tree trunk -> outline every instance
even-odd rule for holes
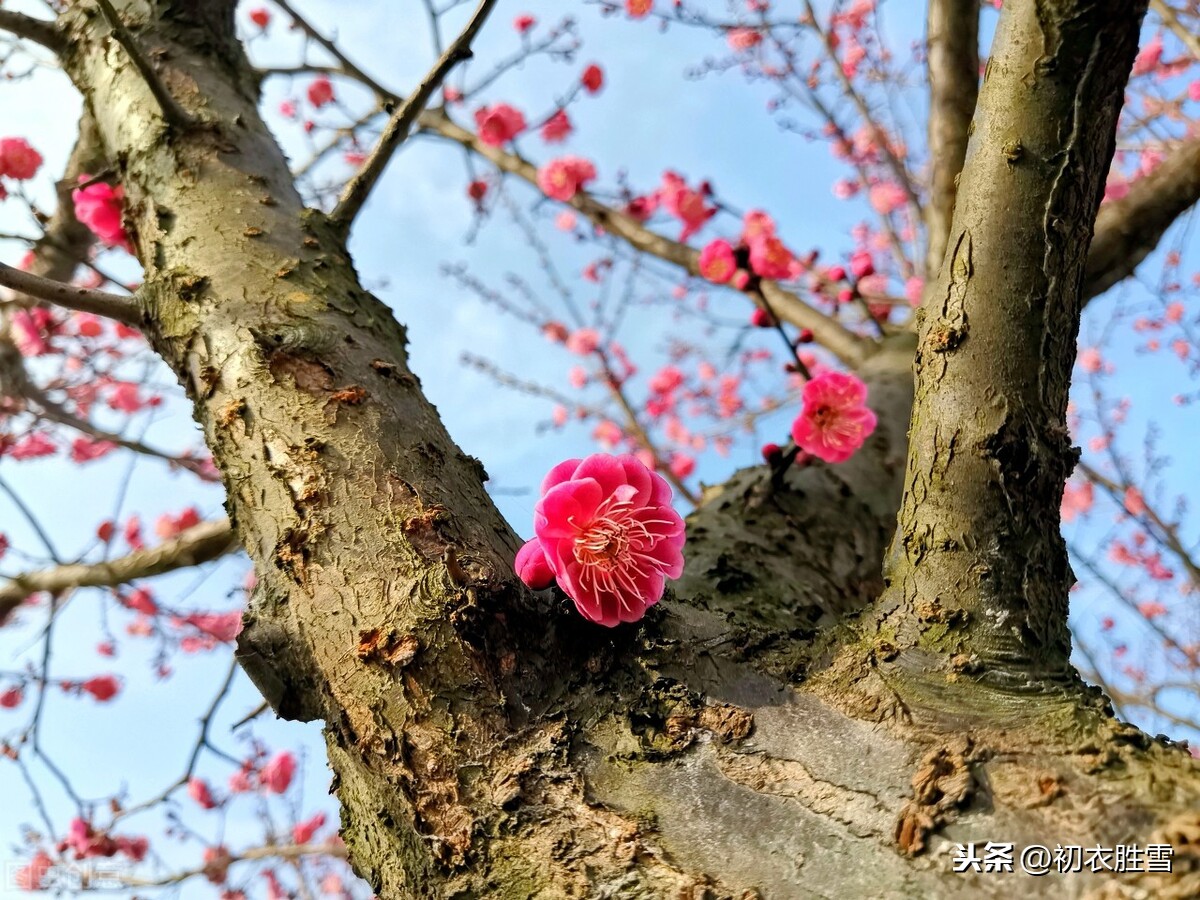
[[[959,197],[940,289],[947,302],[925,322],[906,496],[902,505],[913,348],[902,339],[864,364],[882,426],[862,454],[846,467],[808,466],[773,491],[761,470],[740,472],[691,515],[687,575],[641,625],[608,630],[586,624],[559,595],[528,593],[511,573],[518,540],[488,500],[481,465],[453,444],[406,364],[405,333],[387,308],[361,287],[343,242],[320,213],[304,209],[283,157],[257,112],[257,82],[233,35],[232,0],[129,0],[115,4],[167,90],[196,123],[171,123],[94,4],[73,4],[64,21],[72,43],[66,61],[126,189],[131,230],[146,274],[145,333],[185,387],[226,483],[228,511],[260,577],[238,650],[244,666],[280,716],[323,720],[352,863],[382,897],[908,897],[1117,894],[1107,875],[954,875],[944,850],[954,841],[1176,844],[1176,875],[1122,875],[1159,897],[1197,895],[1198,777],[1186,752],[1112,721],[1099,696],[1040,664],[1061,662],[1066,580],[1053,515],[1069,453],[1058,432],[1067,374],[1058,345],[1034,396],[1020,374],[1040,357],[986,324],[1000,266],[1017,255],[1030,287],[1011,291],[1024,327],[1073,346],[1082,265],[1109,148],[1083,148],[1081,123],[1110,128],[1136,41],[1136,17],[1118,4],[1008,3]],[[936,381],[951,378],[973,400],[999,356],[1012,353],[996,395],[1009,397],[1001,425],[981,414],[959,444],[950,440],[957,413]],[[996,666],[1017,656],[1035,690],[981,679],[968,652]],[[930,499],[953,486],[983,505],[949,537],[939,517],[963,504]],[[1022,201],[1014,221],[987,224],[994,181]],[[1038,655],[1000,628],[991,602],[1008,618],[1027,612]],[[997,595],[980,595],[982,573],[961,548],[995,561]],[[911,556],[916,533],[947,560],[926,566]],[[879,572],[898,509],[903,509],[886,588]],[[1016,594],[1020,562],[1035,560],[1033,588]],[[1018,106],[1018,85],[1053,111]]]

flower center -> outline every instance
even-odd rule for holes
[[[590,527],[575,538],[574,553],[578,562],[584,565],[595,565],[607,569],[612,569],[629,548],[629,538],[626,527],[610,518],[602,518],[593,522]]]

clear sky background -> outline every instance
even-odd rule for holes
[[[691,71],[707,57],[726,57],[724,41],[708,32],[602,17],[596,5],[558,0],[502,0],[478,43],[467,85],[520,46],[510,21],[520,12],[534,13],[546,28],[567,13],[576,17],[584,45],[570,64],[536,60],[506,76],[487,96],[520,105],[532,116],[547,111],[591,60],[606,68],[605,91],[571,109],[576,131],[566,148],[594,159],[605,187],[623,170],[631,183],[649,191],[669,167],[694,181],[711,177],[720,195],[743,209],[761,207],[775,216],[788,243],[799,252],[818,246],[826,259],[851,248],[850,229],[867,215],[863,206],[834,199],[829,186],[847,174],[823,145],[783,132],[764,107],[771,94],[736,71],[696,78]],[[596,451],[590,424],[538,435],[552,404],[499,388],[458,361],[463,350],[488,357],[507,370],[569,391],[564,373],[576,360],[528,327],[483,305],[440,272],[441,264],[463,262],[488,285],[500,288],[507,273],[521,274],[551,301],[534,252],[502,215],[475,235],[462,152],[434,140],[414,139],[402,150],[356,228],[351,245],[360,273],[409,328],[411,364],[459,445],[485,462],[500,508],[520,535],[530,534],[537,485],[545,471],[562,459]],[[119,700],[107,705],[51,693],[45,710],[43,741],[83,797],[104,796],[126,781],[135,802],[166,786],[181,772],[201,715],[225,674],[228,654],[174,657],[170,679],[154,678],[153,649],[146,641],[120,640],[120,670],[129,676]],[[0,458],[0,475],[34,508],[65,557],[90,547],[95,525],[113,514],[124,490],[120,519],[136,511],[149,531],[156,516],[195,503],[207,517],[221,515],[222,492],[150,461],[138,462],[125,490],[130,460],[117,454],[80,468],[57,460],[19,463]],[[432,60],[419,0],[295,0],[304,13],[338,41],[366,71],[400,92],[414,84]],[[1168,482],[1179,492],[1195,486],[1194,451],[1200,433],[1194,413],[1169,402],[1187,381],[1184,367],[1138,353],[1139,338],[1118,334],[1109,354],[1134,405],[1128,428],[1134,453],[1149,422],[1158,422],[1161,450],[1175,460]],[[24,81],[0,85],[0,136],[28,136],[47,158],[36,196],[47,205],[71,145],[80,101],[60,73],[43,71]],[[259,701],[241,673],[212,727],[218,743],[236,755],[249,731],[272,747],[306,747],[303,803],[292,811],[282,802],[265,810],[277,823],[334,806],[325,796],[329,781],[318,727],[260,719],[232,736],[228,728]],[[56,626],[52,672],[59,677],[86,677],[110,670],[112,664],[95,653],[104,602],[100,591],[78,592]],[[249,565],[242,557],[154,582],[161,600],[202,609],[228,609],[242,601],[238,588]],[[668,334],[702,334],[661,314],[630,317],[621,339],[646,378],[664,362]],[[13,766],[0,762],[0,863],[20,838],[19,825],[36,821],[29,793]],[[148,426],[146,438],[172,450],[195,444],[196,431],[172,377],[161,368],[155,377],[173,398]],[[579,303],[586,304],[599,291],[577,275],[598,253],[543,224],[539,231]],[[761,436],[739,441],[728,459],[706,453],[698,470],[701,480],[717,483],[738,467],[756,463],[761,440],[783,440],[791,415],[786,413],[766,421]],[[903,55],[921,35],[924,5],[916,0],[891,0],[882,7],[893,50]],[[25,612],[26,627],[0,631],[0,671],[19,669],[45,610]],[[224,840],[233,848],[262,837],[260,800],[244,798],[229,817]],[[255,39],[254,58],[295,63],[299,41],[276,22],[268,39]],[[0,527],[17,546],[36,547],[29,529],[8,500],[0,495]],[[1097,334],[1116,303],[1137,299],[1135,285],[1089,308],[1083,334]],[[51,816],[60,835],[74,811],[65,796],[40,769]],[[0,231],[32,233],[17,203],[0,204]],[[160,848],[172,866],[198,863],[202,843]],[[1095,638],[1092,594],[1076,597],[1076,627]],[[295,161],[307,158],[304,138],[272,117]],[[221,787],[233,770],[227,763],[207,757],[199,771]],[[265,95],[267,111],[304,88],[275,81]],[[220,837],[183,797],[187,822],[208,841]],[[157,837],[162,831],[152,814],[121,830]],[[537,221],[554,216],[549,206],[533,209],[530,191],[513,193]],[[734,319],[746,316],[744,301],[717,293],[712,304],[728,304]],[[0,738],[27,714],[0,711]],[[110,628],[120,635],[130,615],[110,608]],[[0,259],[13,264],[23,250],[0,242]],[[192,882],[181,896],[212,896],[209,885]],[[527,139],[528,153],[547,158],[539,139]],[[924,99],[914,91],[910,105],[918,122]],[[349,172],[337,159],[325,170],[331,177]],[[21,568],[11,555],[0,566],[6,575]],[[5,8],[38,9],[33,0],[16,0]],[[17,896],[0,876],[0,898]],[[113,264],[136,278],[136,267],[118,260]],[[350,104],[363,97],[338,85]],[[1144,722],[1150,731],[1169,730],[1159,722]]]

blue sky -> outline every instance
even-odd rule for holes
[[[833,199],[829,185],[846,174],[823,146],[783,132],[764,108],[769,93],[735,72],[695,79],[687,71],[707,57],[724,56],[724,43],[708,33],[602,17],[594,4],[503,0],[479,42],[467,82],[519,46],[510,20],[528,10],[548,26],[567,12],[577,17],[585,44],[571,64],[536,61],[507,75],[490,95],[540,113],[591,60],[605,65],[606,89],[571,110],[577,129],[567,149],[593,157],[607,186],[622,169],[633,184],[649,190],[669,167],[695,181],[712,177],[720,195],[741,208],[769,209],[793,248],[821,247],[826,258],[851,247],[848,230],[865,216],[862,207]],[[498,287],[514,271],[544,291],[534,251],[500,216],[466,244],[473,222],[461,152],[423,138],[404,147],[355,230],[351,248],[362,276],[396,312],[409,329],[412,366],[460,446],[481,458],[500,489],[495,500],[518,533],[529,534],[537,483],[555,462],[595,451],[588,425],[537,436],[536,425],[550,416],[549,403],[500,389],[457,361],[464,349],[489,358],[510,371],[565,388],[564,372],[575,360],[527,327],[477,302],[439,271],[442,263],[465,262],[480,279]],[[128,779],[138,800],[177,777],[202,712],[225,672],[226,657],[178,657],[170,680],[153,679],[149,647],[127,639],[120,650],[127,689],[111,708],[51,695],[45,717],[45,743],[85,797],[103,796]],[[424,74],[431,56],[417,0],[297,0],[298,7],[338,38],[364,70],[402,91]],[[80,468],[56,462],[21,463],[0,459],[0,475],[35,507],[66,556],[83,551],[98,520],[111,516],[129,461],[115,457]],[[1183,374],[1135,352],[1135,341],[1120,339],[1111,353],[1136,404],[1130,434],[1156,420],[1162,429],[1162,450],[1177,460],[1171,478],[1179,491],[1195,484],[1184,465],[1200,434],[1194,416],[1168,402]],[[46,157],[46,173],[59,173],[70,147],[78,100],[59,74],[45,71],[25,82],[0,85],[0,132],[31,137]],[[157,515],[194,502],[207,516],[221,513],[221,494],[151,461],[137,464],[123,508],[151,524]],[[90,676],[109,667],[95,652],[100,593],[80,592],[58,624],[53,666],[59,677]],[[201,582],[193,572],[158,580],[154,588],[164,600],[186,591],[197,608],[230,608],[248,564],[239,558],[211,568]],[[318,809],[328,783],[318,728],[270,721],[269,715],[254,722],[253,732],[272,745],[308,747],[304,813]],[[6,848],[19,840],[18,824],[33,821],[28,792],[11,765],[0,764],[0,840]],[[677,327],[665,318],[633,321],[620,337],[647,376],[664,360],[665,337]],[[597,294],[577,274],[597,254],[542,225],[539,229],[580,304]],[[147,438],[177,449],[196,439],[187,404],[172,401],[148,428]],[[227,750],[241,746],[228,727],[258,702],[253,688],[240,676],[213,729]],[[899,0],[885,5],[893,46],[901,53],[919,36],[921,3]],[[701,461],[700,478],[715,483],[736,467],[756,463],[759,440],[744,440],[727,460],[708,453]],[[26,628],[0,633],[0,671],[19,667],[33,632]],[[296,42],[276,26],[268,45],[255,41],[255,57],[289,61]],[[251,802],[230,819],[229,845],[261,835]],[[32,546],[32,535],[1,495],[0,526],[18,546]],[[61,793],[50,789],[47,801],[61,831],[73,811]],[[0,232],[27,228],[14,204],[0,204]],[[280,136],[297,161],[306,155],[294,128],[282,127]],[[200,771],[222,785],[231,767],[210,758]],[[171,862],[185,864],[199,857],[199,843],[168,851]],[[1096,328],[1114,300],[1090,307],[1084,329]],[[269,89],[264,106],[271,111],[289,91],[279,82]],[[789,417],[782,416],[762,438],[783,438]],[[150,817],[128,830],[158,835],[158,823]],[[0,244],[0,259],[12,263],[21,253],[15,246]],[[187,819],[209,839],[217,838],[202,816]],[[20,717],[0,710],[0,737]],[[209,887],[191,884],[182,896],[210,896]],[[0,573],[14,571],[11,559],[0,562]],[[115,612],[115,628],[123,627],[127,614]],[[38,196],[48,198],[49,182],[44,178]],[[533,195],[517,191],[527,210]],[[0,899],[12,895],[0,877]],[[42,611],[25,617],[36,628]],[[5,7],[37,8],[28,0]],[[714,306],[732,299],[714,295]]]

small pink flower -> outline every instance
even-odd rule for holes
[[[155,532],[162,540],[168,540],[176,537],[182,532],[199,524],[201,520],[196,507],[189,507],[176,515],[164,514],[157,519],[155,526]]]
[[[757,29],[742,27],[729,29],[726,37],[728,45],[736,52],[743,52],[753,48],[762,42],[762,35]]]
[[[183,622],[222,642],[228,643],[234,641],[242,629],[243,619],[241,611],[236,610],[226,613],[192,613],[184,617]]]
[[[673,365],[666,365],[659,370],[649,381],[648,385],[651,391],[658,394],[666,394],[675,390],[683,384],[684,379],[683,372]]]
[[[124,197],[123,187],[100,182],[72,192],[76,218],[97,236],[100,241],[109,247],[120,247],[131,252],[132,248],[122,222],[122,204]],[[90,180],[88,175],[80,175],[80,183]]]
[[[895,182],[888,181],[875,184],[869,189],[868,198],[871,205],[879,214],[886,215],[904,206],[907,201],[907,196],[903,188]]]
[[[571,133],[573,127],[564,109],[559,109],[546,121],[541,130],[541,136],[546,143],[560,143]]]
[[[1103,366],[1103,359],[1100,351],[1096,348],[1086,348],[1078,353],[1078,361],[1081,368],[1086,372],[1090,374],[1094,374],[1100,372]]]
[[[874,273],[875,269],[870,252],[860,250],[852,254],[850,258],[850,269],[855,278],[864,278]]]
[[[539,188],[549,197],[565,202],[570,200],[588,182],[596,178],[596,167],[588,160],[573,155],[556,159],[538,169],[537,180]]]
[[[287,751],[281,751],[269,760],[260,773],[260,781],[262,785],[272,792],[282,794],[287,790],[295,773],[296,763],[294,755]]]
[[[600,341],[599,333],[595,329],[589,328],[581,328],[572,332],[566,343],[567,349],[578,355],[589,355],[599,347]]]
[[[530,14],[526,13],[517,16],[514,20],[513,24],[518,33],[524,35],[536,25],[536,18]]]
[[[570,232],[574,230],[578,223],[577,215],[567,209],[558,214],[555,220],[555,224],[558,229],[565,232]]]
[[[318,812],[309,819],[303,822],[296,824],[293,829],[293,839],[296,844],[300,845],[308,843],[317,831],[324,827],[326,820],[326,816],[324,812]]]
[[[329,78],[322,75],[313,80],[308,86],[306,93],[309,101],[315,108],[320,108],[332,102],[335,98],[333,86]]]
[[[21,439],[9,447],[7,454],[10,458],[20,461],[54,455],[56,448],[55,444],[46,436],[38,432],[34,432]]]
[[[29,863],[15,872],[15,885],[19,890],[28,891],[40,891],[45,889],[45,881],[47,877],[54,869],[54,860],[43,851],[39,850],[31,859]]]
[[[491,146],[501,146],[510,141],[526,129],[526,120],[521,112],[508,104],[500,103],[494,105],[482,107],[474,113],[479,139],[483,144]]]
[[[761,235],[750,242],[750,264],[755,273],[764,278],[785,279],[790,277],[794,256],[778,238],[772,235]]]
[[[694,472],[696,465],[694,457],[683,453],[677,452],[672,454],[669,465],[670,470],[677,478],[682,479],[686,478]]]
[[[120,688],[120,684],[116,677],[109,675],[95,677],[84,682],[79,686],[82,690],[90,694],[99,702],[107,702],[117,695]]]
[[[583,460],[570,459],[554,467],[543,482],[541,499],[535,508],[535,532],[549,566],[563,591],[572,599],[580,613],[589,620],[607,626],[639,620],[663,596],[666,578],[678,578],[683,572],[684,521],[670,505],[671,490],[667,482],[632,455],[595,454]]]
[[[81,464],[101,458],[116,449],[117,445],[111,441],[97,440],[79,436],[72,441],[70,456],[73,463]]]
[[[1091,482],[1084,482],[1077,486],[1068,481],[1065,485],[1060,512],[1062,521],[1068,523],[1073,521],[1078,516],[1087,514],[1092,508],[1094,501],[1094,488]]]
[[[877,422],[875,414],[866,406],[867,386],[854,375],[836,372],[824,372],[805,384],[803,391],[803,410],[792,425],[792,436],[799,448],[831,464],[847,461],[874,430]]]
[[[719,284],[727,283],[733,276],[737,268],[733,248],[727,240],[717,239],[712,241],[703,248],[700,254],[698,264],[699,271],[702,276],[710,281]]]
[[[1132,516],[1139,516],[1146,512],[1146,505],[1141,491],[1134,486],[1130,486],[1125,489],[1123,499],[1123,505],[1126,511]]]
[[[1157,34],[1142,48],[1134,62],[1131,75],[1135,77],[1149,73],[1158,68],[1162,58],[1164,47],[1161,34]]]
[[[43,158],[27,141],[21,138],[1,138],[0,143],[0,177],[7,177],[19,181],[33,178],[42,164]]]
[[[690,189],[679,175],[668,171],[663,175],[663,183],[657,193],[662,206],[672,215],[680,219],[684,226],[679,237],[679,241],[685,241],[702,228],[707,221],[716,213],[716,208],[707,206],[704,190]]]
[[[206,781],[196,777],[194,777],[189,780],[187,788],[187,792],[190,798],[198,804],[202,809],[209,810],[216,808],[217,804]]]
[[[580,82],[589,93],[594,95],[602,89],[604,81],[604,76],[602,68],[596,64],[590,64],[584,71]]]

